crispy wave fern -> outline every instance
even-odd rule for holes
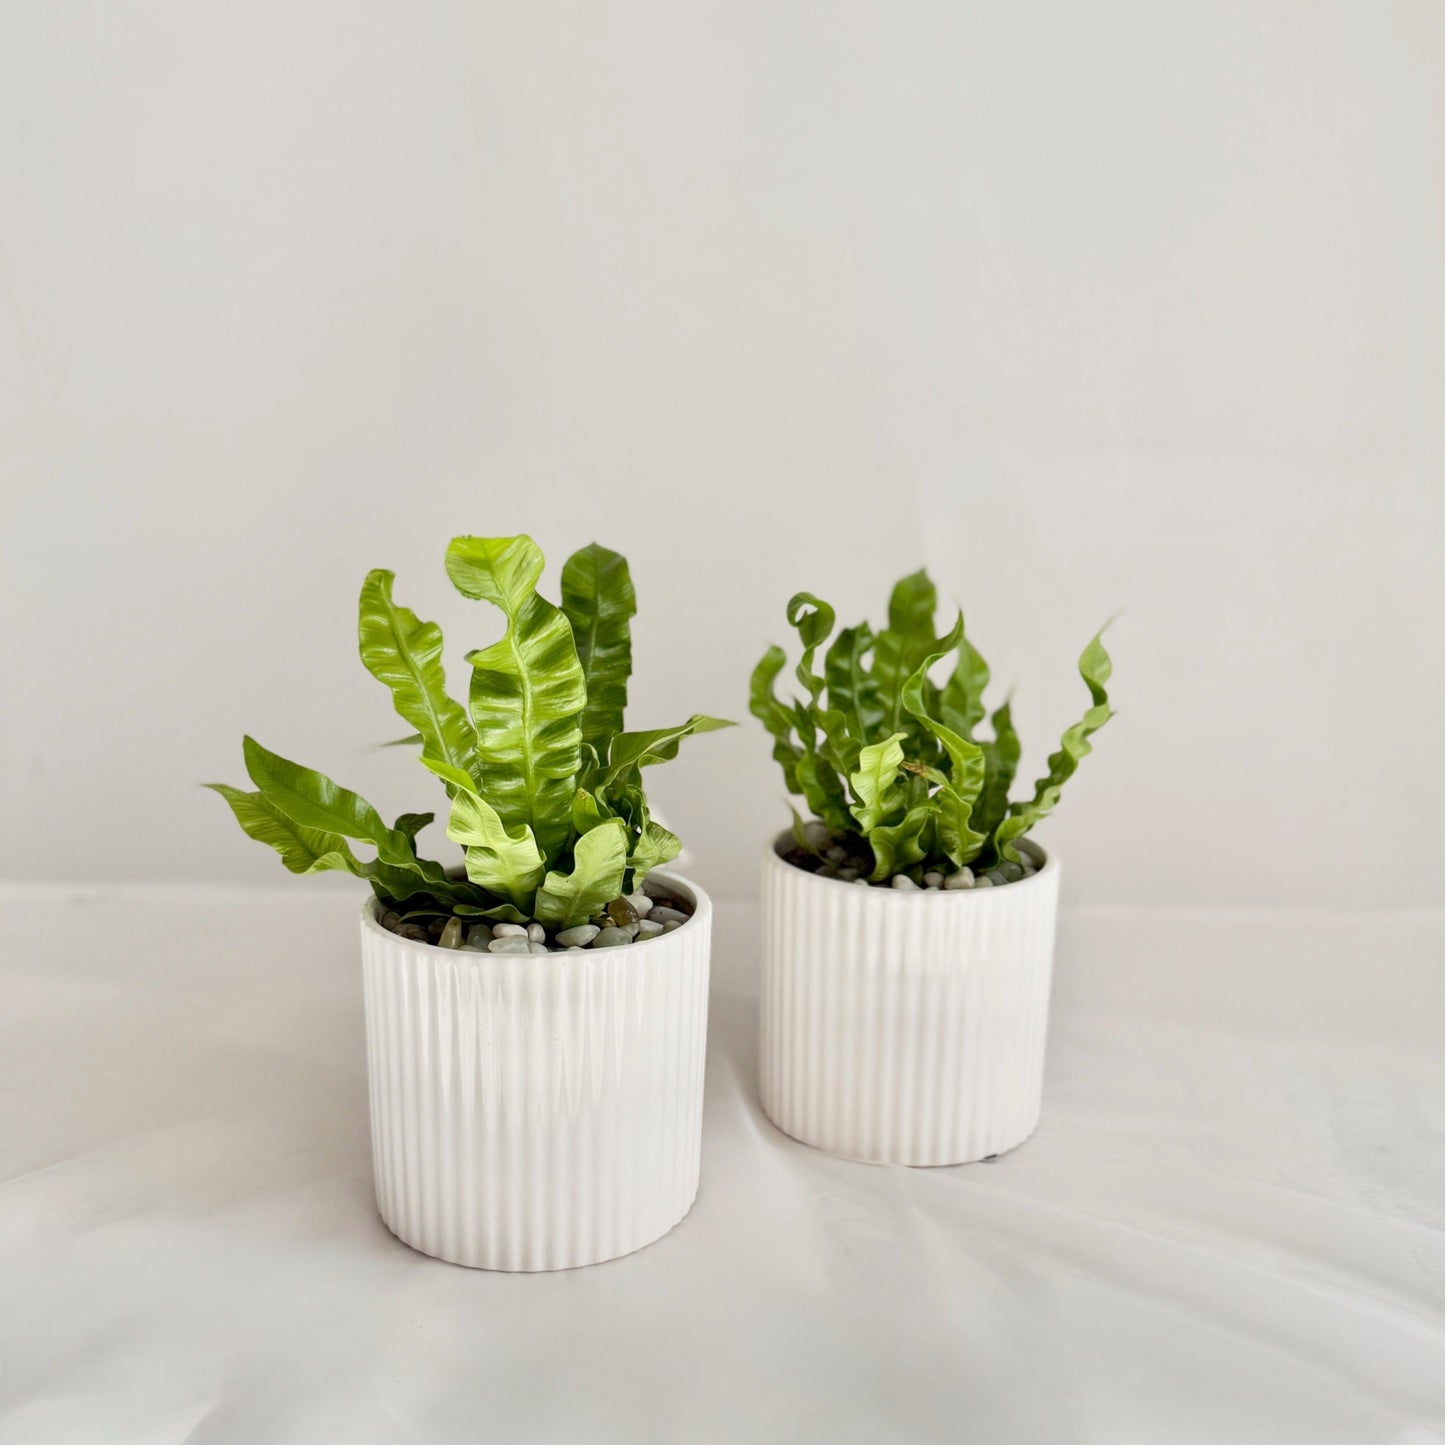
[[[805,696],[784,702],[775,689],[787,662],[781,648],[770,647],[751,676],[750,709],[768,731],[789,792],[798,794],[836,840],[866,840],[873,857],[872,881],[926,870],[1018,862],[1017,841],[1055,808],[1064,785],[1091,749],[1090,737],[1112,717],[1106,690],[1113,666],[1098,633],[1078,660],[1092,703],[1079,722],[1069,728],[1030,797],[1009,801],[1021,750],[1007,699],[989,716],[983,700],[990,670],[964,633],[962,613],[943,636],[936,634],[937,589],[922,569],[899,582],[892,591],[886,628],[875,634],[866,623],[840,630],[817,661],[834,628],[835,610],[814,595],[800,591],[788,603],[787,616],[803,647],[794,675]],[[805,830],[795,811],[795,837],[811,851]],[[987,733],[975,735],[987,716]]]
[[[344,870],[369,881],[378,895],[412,913],[439,912],[566,927],[581,922],[678,854],[680,841],[650,817],[641,768],[674,757],[683,738],[731,724],[699,714],[672,728],[641,732],[622,730],[632,658],[629,621],[637,609],[627,561],[595,543],[573,554],[562,569],[560,608],[537,593],[545,559],[532,539],[463,537],[453,539],[446,554],[446,572],[461,594],[497,608],[505,625],[499,640],[467,655],[472,670],[466,708],[446,694],[440,628],[393,601],[391,571],[371,571],[360,596],[359,639],[362,663],[390,691],[396,711],[414,730],[422,764],[441,780],[449,796],[446,835],[463,849],[464,877],[418,855],[415,836],[436,814],[406,813],[389,826],[365,799],[245,738],[244,757],[253,792],[215,784],[247,835],[276,849],[292,873]]]

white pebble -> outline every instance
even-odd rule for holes
[[[924,884],[929,888],[937,888],[941,887],[944,881],[944,875],[940,872],[930,870],[923,875]]]
[[[917,886],[912,879],[902,874],[893,877],[891,886],[896,890],[917,890]]]
[[[811,847],[819,851],[827,849],[832,844],[832,834],[826,825],[817,821],[812,821],[804,825],[804,836]]]
[[[546,937],[544,928],[540,923],[532,922],[527,925],[525,930],[526,934],[530,941],[535,942],[545,942]]]
[[[668,921],[663,926],[663,933],[666,934],[675,931],[683,925],[678,921]]]
[[[973,888],[975,882],[973,871],[968,866],[964,866],[944,879],[944,888],[948,890],[956,890]]]
[[[565,951],[570,952],[582,952],[587,951],[582,947],[574,945],[572,946],[568,946]]]
[[[862,877],[857,877],[852,880],[855,884],[866,887],[871,886],[869,879]]]
[[[575,946],[580,947],[587,945],[597,936],[600,930],[595,924],[585,923],[562,931],[556,935],[556,941],[564,946],[569,947]]]
[[[686,921],[687,915],[677,910],[663,906],[656,906],[649,916],[654,920],[666,924],[672,922],[680,924]]]
[[[858,880],[858,870],[851,867],[846,867],[838,871],[837,876],[840,881],[851,882]]]
[[[530,941],[524,937],[510,935],[494,939],[488,946],[488,951],[495,954],[513,954],[530,953],[532,946]]]
[[[976,888],[989,888],[994,886],[993,880],[990,876],[986,875],[977,879],[973,886]]]
[[[843,847],[835,845],[827,850],[826,857],[828,860],[836,865],[845,863],[847,859],[847,851]]]
[[[528,947],[531,954],[545,954],[549,952],[548,947],[545,942],[529,941]]]
[[[644,918],[650,913],[655,901],[647,894],[639,890],[629,895],[625,895],[626,901],[630,903],[640,918]]]
[[[526,927],[508,922],[494,924],[492,931],[496,938],[519,937],[528,937],[528,931]]]
[[[661,935],[665,927],[663,923],[648,919],[643,919],[638,926],[638,937],[645,939]]]
[[[602,929],[594,939],[592,945],[593,949],[603,949],[625,945],[632,941],[632,935],[626,930],[615,926]]]

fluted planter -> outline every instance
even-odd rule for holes
[[[1050,855],[1035,875],[1002,887],[957,891],[895,891],[819,877],[785,861],[778,852],[792,840],[785,833],[769,851],[765,864],[760,1089],[763,1109],[781,1130],[803,1143],[863,1162],[942,1166],[979,1160],[1015,1147],[1034,1131],[1040,1111],[1060,867]]]
[[[375,1191],[381,1218],[396,1236],[422,1253],[467,1266],[513,1271],[559,1270],[623,1256],[658,1239],[687,1214],[698,1188],[709,963],[711,908],[705,893],[675,877],[652,876],[696,905],[694,915],[675,932],[617,949],[537,955],[448,950],[404,939],[380,927],[372,901],[361,920]]]

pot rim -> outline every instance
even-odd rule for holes
[[[671,933],[632,942],[626,946],[598,950],[594,956],[626,956],[638,947],[660,944],[684,933],[698,920],[709,921],[713,910],[710,897],[700,886],[681,876],[660,868],[649,871],[648,878],[657,878],[693,902],[694,912],[687,922]],[[419,956],[434,959],[438,957],[463,958],[470,960],[520,958],[520,954],[492,954],[473,949],[442,949],[431,943],[404,938],[381,925],[378,915],[379,898],[373,893],[364,902],[361,912],[362,931],[377,935]],[[565,952],[529,956],[536,963],[571,959],[575,956]],[[584,954],[593,954],[593,950],[587,949]]]
[[[1059,871],[1057,856],[1052,852],[1047,852],[1031,839],[1015,840],[1016,846],[1021,840],[1029,850],[1042,856],[1043,864],[1033,875],[999,887],[948,890],[944,889],[918,888],[905,890],[870,886],[870,894],[902,900],[918,897],[972,898],[975,894],[1016,896],[1013,891],[1041,883]],[[798,875],[815,884],[852,889],[857,883],[835,878],[827,878],[797,867],[783,857],[779,849],[795,841],[791,829],[783,829],[776,835],[766,851],[765,865],[786,869],[789,875]]]

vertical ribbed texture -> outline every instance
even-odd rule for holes
[[[868,1162],[929,1165],[969,1162],[1015,1147],[1033,1131],[1040,1113],[1059,873],[1052,857],[1035,877],[998,888],[952,892],[879,889],[823,879],[787,864],[771,850],[765,865],[760,1087],[763,1110],[786,1134],[815,1147]]]
[[[428,1255],[475,1267],[520,1271],[569,1268],[624,1255],[661,1237],[688,1212],[699,1180],[711,913],[706,895],[675,878],[668,885],[697,899],[696,915],[676,932],[632,946],[596,952],[523,955],[444,950],[398,938],[375,923],[369,903],[361,918],[375,1189],[381,1218],[400,1239]]]

